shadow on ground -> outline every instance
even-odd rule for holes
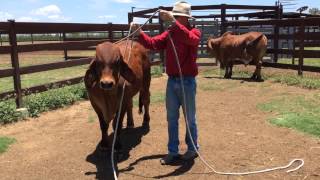
[[[136,176],[146,178],[160,179],[169,177],[178,176],[184,174],[190,170],[194,164],[194,160],[186,161],[178,160],[174,163],[170,164],[170,166],[176,166],[177,168],[172,172],[166,174],[155,176],[150,177],[139,174],[130,173],[130,171],[134,170],[134,167],[138,164],[143,161],[149,160],[158,159],[160,164],[160,159],[166,155],[164,154],[157,154],[159,155],[155,155],[145,156],[138,159],[132,163],[127,167],[123,169],[121,169],[120,168],[119,173],[131,174],[129,175]]]
[[[241,83],[246,82],[264,82],[264,81],[263,79],[259,80],[255,80],[250,78],[240,77],[233,77],[229,79],[223,78],[225,77],[210,76],[204,76],[204,78],[209,79],[219,79],[232,80],[241,81]]]
[[[113,177],[113,172],[111,162],[111,155],[110,151],[108,152],[104,152],[99,149],[99,144],[98,144],[93,152],[87,156],[86,161],[91,163],[95,165],[97,171],[95,172],[86,172],[85,175],[88,176],[95,175],[95,178],[99,180],[111,179],[115,179]],[[123,130],[120,137],[121,137],[121,142],[123,147],[123,151],[120,155],[116,155],[115,159],[116,159],[117,162],[121,162],[126,160],[130,157],[130,153],[131,149],[132,149],[141,143],[141,138],[149,132],[149,129],[141,127],[136,127],[138,128],[127,129],[123,129]],[[115,167],[118,173],[118,171],[117,166],[115,162]],[[109,136],[113,137],[113,133]]]

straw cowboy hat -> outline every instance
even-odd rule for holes
[[[173,7],[172,14],[174,16],[183,16],[187,17],[192,18],[194,19],[195,18],[191,16],[191,5],[185,1],[179,1],[175,3]]]

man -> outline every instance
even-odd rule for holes
[[[150,37],[141,30],[136,33],[139,37],[139,42],[149,49],[156,50],[166,49],[166,72],[169,76],[166,89],[166,104],[168,127],[169,142],[168,143],[168,155],[167,155],[159,161],[164,165],[169,164],[180,158],[178,146],[179,146],[179,135],[178,131],[179,109],[181,105],[184,109],[183,100],[183,96],[180,79],[179,70],[176,61],[174,51],[169,39],[169,33],[171,36],[178,54],[183,76],[183,82],[186,98],[186,113],[188,113],[188,122],[193,140],[198,150],[197,135],[198,137],[196,119],[196,104],[195,100],[196,92],[196,82],[195,78],[198,73],[198,68],[196,63],[197,55],[197,51],[200,39],[201,33],[199,30],[190,26],[188,19],[193,18],[191,15],[191,5],[184,1],[175,2],[172,12],[160,10],[160,18],[165,22],[171,23],[171,27],[161,34],[154,37]],[[181,158],[184,160],[194,159],[197,155],[196,150],[192,144],[187,130],[185,138],[185,141],[188,147],[187,151]],[[139,25],[133,24],[133,30],[137,29]]]

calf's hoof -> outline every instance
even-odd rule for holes
[[[264,82],[264,78],[263,80],[262,78],[258,76],[255,80],[258,82]]]

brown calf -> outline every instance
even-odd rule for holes
[[[141,44],[134,42],[130,60],[127,59],[129,52],[131,42],[128,42],[129,46],[126,55],[124,51],[125,51],[126,42],[121,42],[118,44],[114,44],[107,42],[99,44],[96,49],[96,58],[91,63],[85,75],[84,80],[90,101],[99,119],[102,137],[100,148],[105,149],[109,148],[108,135],[108,130],[109,124],[113,119],[113,128],[115,128],[117,116],[120,116],[119,127],[117,135],[119,136],[122,127],[123,117],[127,111],[127,127],[134,127],[132,112],[133,103],[131,98],[139,92],[139,113],[142,113],[142,105],[144,108],[144,117],[143,126],[148,128],[150,118],[149,114],[150,94],[149,90],[151,78],[150,69],[150,64],[147,51]],[[118,112],[121,94],[123,90],[123,84],[126,84],[121,112]],[[117,137],[116,149],[120,150],[121,146]]]
[[[256,69],[251,78],[255,80],[261,80],[261,69],[263,56],[265,55],[267,48],[267,40],[266,36],[259,32],[249,32],[244,34],[238,35],[233,35],[232,32],[225,32],[221,37],[217,38],[209,38],[207,43],[208,49],[208,53],[214,57],[219,61],[222,68],[226,67],[225,78],[231,78],[232,74],[232,69],[234,61],[238,59],[242,60],[246,65],[252,61],[256,65]]]

